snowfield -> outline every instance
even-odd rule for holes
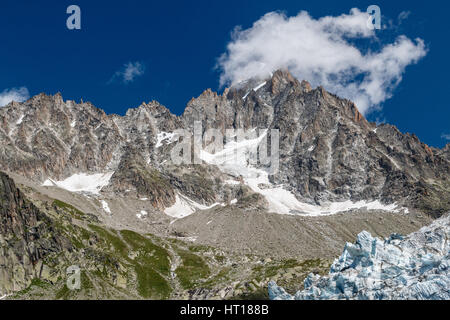
[[[366,201],[353,202],[349,200],[344,202],[330,202],[320,205],[313,205],[299,201],[292,192],[284,189],[282,185],[277,186],[270,183],[268,171],[263,168],[257,168],[249,164],[251,155],[255,155],[259,144],[265,142],[267,131],[263,131],[257,138],[244,140],[239,142],[234,141],[226,144],[222,150],[213,154],[207,152],[203,150],[200,153],[200,159],[211,165],[216,165],[221,171],[237,178],[242,177],[245,184],[255,192],[263,195],[269,204],[268,210],[273,213],[309,216],[318,216],[331,215],[356,209],[377,210],[381,210],[395,212],[400,212],[406,208],[398,208],[396,204],[385,205],[377,200],[368,202]],[[227,180],[225,184],[239,184],[239,181]]]
[[[108,185],[111,178],[114,172],[106,172],[108,173],[89,174],[83,173],[75,174],[62,181],[56,181],[49,178],[41,186],[54,186],[73,192],[85,192],[94,194],[98,195],[102,188]]]
[[[224,206],[224,204],[219,203],[215,203],[210,206],[206,206],[198,203],[192,200],[187,197],[177,193],[176,197],[176,201],[174,205],[165,209],[164,212],[168,215],[174,218],[178,219],[183,218],[193,213],[197,210],[205,210],[210,209],[216,206],[220,205]]]
[[[397,233],[384,240],[372,237],[368,232],[364,231],[358,235],[356,244],[347,243],[342,254],[331,266],[329,275],[322,277],[312,274],[307,277],[304,283],[304,290],[297,292],[294,296],[289,294],[274,282],[269,283],[269,295],[271,299],[280,300],[334,300],[338,299],[403,300],[450,300],[450,216],[447,216],[438,220],[405,238]]]

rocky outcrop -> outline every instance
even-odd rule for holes
[[[156,162],[154,155],[157,134],[161,131],[172,131],[179,127],[176,116],[172,115],[167,109],[155,102],[143,104],[138,108],[129,110],[125,117],[114,115],[107,115],[101,110],[88,103],[76,103],[72,101],[63,101],[61,95],[49,96],[44,94],[40,94],[23,103],[12,103],[0,110],[0,122],[6,124],[0,128],[0,140],[2,144],[0,151],[0,169],[11,171],[41,182],[49,177],[58,180],[79,172],[95,172],[113,170],[117,168],[122,158],[130,146],[140,150],[140,155],[146,159]]]
[[[360,233],[355,244],[347,244],[341,256],[333,262],[328,276],[322,277],[310,274],[304,282],[305,289],[292,296],[273,282],[269,283],[269,295],[271,299],[291,300],[344,299],[358,299],[385,300],[390,299],[413,300],[450,300],[450,293],[448,289],[450,285],[450,215],[435,221],[430,227],[425,227],[405,238],[396,234],[384,240],[374,238],[367,232]]]
[[[47,274],[48,270],[44,263],[45,259],[60,252],[62,249],[71,251],[71,243],[58,232],[54,227],[51,220],[24,197],[21,191],[17,189],[13,181],[5,174],[0,171],[0,293],[8,293],[23,289],[29,285],[33,278],[39,278]]]
[[[133,193],[135,194],[137,198],[145,198],[150,201],[154,207],[163,210],[167,207],[169,207],[175,203],[175,192],[168,178],[164,176],[161,172],[145,163],[140,155],[133,152],[131,152],[125,157],[123,157],[117,169],[112,177],[109,185],[104,191],[110,191],[123,196],[128,196]]]

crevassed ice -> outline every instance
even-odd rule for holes
[[[450,300],[450,244],[448,240],[450,236],[450,218],[448,215],[435,221],[430,225],[406,237],[395,234],[386,239],[373,238],[370,233],[364,231],[359,234],[355,243],[347,243],[341,256],[335,260],[328,275],[323,277],[312,274],[308,275],[304,283],[304,290],[300,290],[294,295],[289,294],[274,282],[269,283],[269,295],[271,299],[282,300],[363,299],[378,300],[382,299],[389,300]]]
[[[202,150],[199,158],[209,164],[216,165],[223,172],[236,177],[242,177],[245,184],[249,186],[252,190],[264,196],[269,204],[268,211],[280,214],[293,214],[307,216],[318,216],[331,215],[355,209],[380,210],[398,212],[404,209],[398,208],[396,204],[384,205],[379,200],[371,201],[363,201],[353,202],[350,200],[343,202],[330,202],[320,205],[313,205],[299,201],[292,192],[284,189],[282,185],[276,186],[270,183],[267,171],[263,168],[256,168],[249,164],[249,160],[251,152],[256,152],[258,146],[265,137],[267,133],[266,129],[257,138],[244,140],[239,142],[233,141],[226,144],[223,150],[212,154]],[[227,180],[226,183],[231,185],[233,180]]]
[[[73,192],[86,192],[94,194],[99,194],[102,188],[108,185],[111,178],[114,172],[109,172],[105,173],[91,174],[81,173],[75,174],[62,181],[56,181],[49,178],[41,186],[54,186]]]

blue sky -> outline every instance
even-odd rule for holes
[[[392,92],[392,97],[381,102],[377,110],[368,113],[368,119],[388,122],[395,125],[403,132],[411,132],[430,145],[442,148],[449,140],[445,136],[450,134],[450,109],[447,97],[450,90],[450,69],[447,13],[450,5],[437,1],[282,1],[257,0],[199,1],[42,1],[3,0],[0,4],[0,94],[14,88],[26,87],[30,95],[61,92],[65,99],[90,101],[108,113],[124,114],[128,108],[137,107],[143,101],[157,100],[176,114],[181,114],[190,98],[198,96],[204,89],[220,90],[220,79],[223,70],[215,68],[219,57],[227,51],[233,29],[237,26],[247,29],[268,12],[281,11],[288,17],[296,16],[302,10],[307,11],[312,19],[349,13],[351,8],[359,8],[363,13],[370,4],[377,4],[381,9],[385,26],[391,21],[391,27],[376,31],[377,41],[353,41],[361,51],[379,50],[380,46],[394,42],[397,36],[404,35],[410,39],[422,38],[427,51],[425,56],[406,66],[398,85]],[[76,3],[81,9],[81,30],[68,30],[66,26],[66,7]]]

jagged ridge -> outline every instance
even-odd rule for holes
[[[175,190],[185,194],[189,191],[179,188],[189,183],[171,175],[174,169],[169,164],[171,145],[164,144],[157,146],[159,134],[181,128],[192,130],[194,121],[202,121],[203,129],[217,128],[223,131],[228,128],[259,129],[280,129],[280,173],[270,177],[271,182],[278,185],[282,184],[300,200],[312,204],[330,201],[380,200],[385,203],[394,203],[423,210],[437,217],[450,208],[450,164],[447,149],[440,150],[428,147],[414,135],[403,134],[391,125],[376,126],[365,119],[352,102],[329,93],[320,87],[313,90],[306,81],[300,82],[285,71],[279,70],[268,80],[253,79],[238,87],[226,89],[222,95],[208,90],[189,102],[183,115],[178,117],[157,102],[145,103],[138,108],[129,110],[124,117],[106,114],[89,103],[64,102],[60,94],[49,96],[42,94],[22,103],[12,103],[0,110],[0,140],[3,146],[0,150],[0,169],[10,171],[41,181],[49,177],[61,179],[80,172],[116,171],[110,191],[123,195],[124,185],[128,185],[139,196],[155,197],[139,181],[149,181],[143,176],[137,178],[126,173],[130,161],[150,172],[158,170],[164,181],[179,182],[166,189],[168,193],[156,193],[155,207],[173,205]],[[229,199],[224,194],[236,192],[227,187],[219,188],[212,182],[208,196],[199,200],[207,205]]]

